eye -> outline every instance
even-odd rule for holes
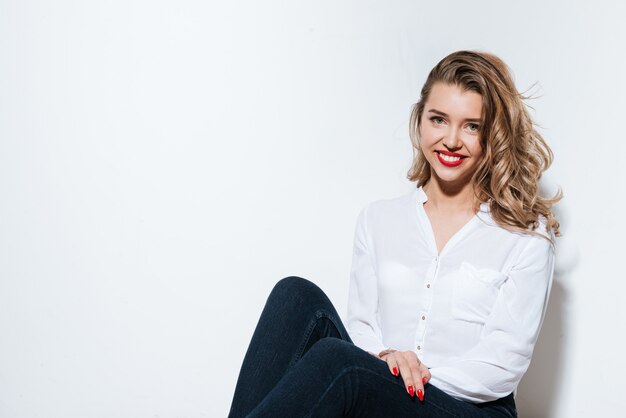
[[[444,119],[440,117],[436,116],[432,117],[429,119],[434,122],[435,124],[439,124],[438,125],[443,123]]]
[[[480,131],[480,125],[472,123],[468,125],[468,126],[472,132],[476,132]]]

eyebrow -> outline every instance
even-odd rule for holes
[[[435,113],[445,117],[449,117],[450,116],[445,113],[436,109],[429,109],[429,112]],[[481,122],[483,121],[479,118],[468,118],[464,120],[466,121],[473,122]]]

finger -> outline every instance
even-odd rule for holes
[[[422,379],[424,385],[430,381],[432,376],[430,370],[422,363],[421,367],[421,371]]]
[[[397,362],[393,353],[384,356],[382,359],[386,361],[390,371],[395,377],[399,376],[399,371]]]
[[[425,396],[425,389],[424,387],[431,377],[431,374],[428,368],[422,363],[420,365],[420,373],[422,386],[421,391],[418,388],[417,394],[420,401],[423,401]]]
[[[396,355],[395,358],[398,364],[399,371],[408,394],[412,397],[415,395],[415,380],[412,374],[411,370],[411,366],[404,355]]]
[[[417,356],[415,352],[406,352],[406,356],[408,364],[409,364],[414,383],[415,392],[418,397],[420,401],[423,401],[424,395],[424,385],[422,375],[421,367],[421,362]]]

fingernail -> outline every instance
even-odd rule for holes
[[[417,393],[418,397],[420,401],[423,401],[424,397],[423,392],[420,388]]]
[[[415,396],[414,395],[414,389],[412,385],[411,384],[408,388],[408,391],[411,397]]]
[[[426,383],[426,379],[424,376],[422,379],[423,385],[427,384]]]
[[[395,375],[393,376],[398,376],[398,370],[395,366],[392,371],[392,373]]]

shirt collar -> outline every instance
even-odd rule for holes
[[[416,191],[417,199],[418,202],[423,204],[424,203],[428,200],[428,198],[422,187],[423,186],[418,186]],[[490,206],[489,202],[482,202],[480,205],[479,211],[481,212],[488,213],[490,212]]]

